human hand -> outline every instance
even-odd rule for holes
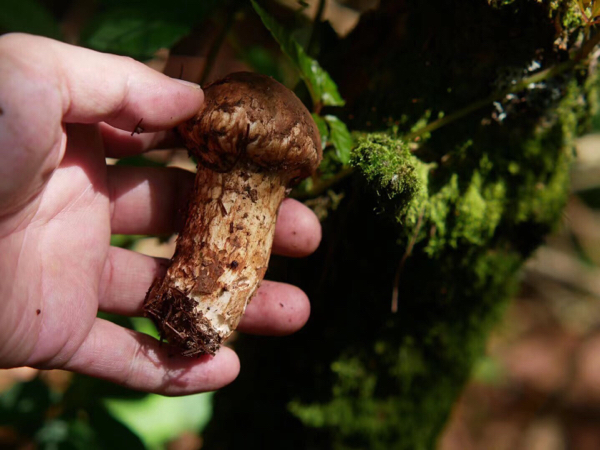
[[[124,157],[173,143],[170,128],[195,114],[204,99],[200,88],[164,76],[131,59],[99,53],[39,37],[17,34],[0,37],[0,272],[0,368],[28,366],[46,369],[59,368],[105,379],[131,388],[169,395],[180,395],[216,389],[230,383],[238,374],[240,364],[233,350],[224,347],[213,357],[187,358],[171,355],[168,348],[149,336],[128,330],[96,317],[97,310],[131,316],[141,315],[144,296],[153,279],[165,270],[165,261],[110,246],[110,234],[158,234],[174,232],[178,226],[175,219],[193,185],[194,175],[181,169],[106,166],[105,157]],[[260,334],[283,335],[296,331],[307,321],[310,307],[306,295],[295,286],[265,281],[249,306],[238,330]],[[285,200],[280,210],[273,252],[289,256],[304,256],[314,251],[320,240],[320,224],[310,210],[294,200]],[[144,134],[130,135],[143,117]]]

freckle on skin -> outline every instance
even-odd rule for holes
[[[283,308],[284,306],[284,304],[282,303],[278,303],[281,305],[279,306]]]

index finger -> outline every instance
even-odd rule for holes
[[[3,37],[2,43],[9,48],[19,48],[19,52],[10,52],[13,63],[22,64],[30,71],[39,72],[40,78],[55,85],[59,92],[62,104],[62,121],[69,123],[87,123],[106,122],[115,127],[130,131],[153,131],[170,128],[194,115],[203,101],[203,92],[198,85],[170,78],[130,58],[102,53],[41,37],[22,34],[15,34]]]

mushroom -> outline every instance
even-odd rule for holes
[[[205,87],[205,101],[197,115],[177,128],[189,152],[198,162],[194,191],[190,200],[185,226],[177,241],[177,248],[164,277],[156,279],[148,291],[144,304],[145,314],[154,321],[162,336],[181,349],[183,355],[214,354],[223,342],[236,328],[251,298],[256,291],[266,272],[274,236],[277,212],[282,201],[293,185],[311,174],[319,165],[322,155],[319,132],[308,110],[292,92],[270,77],[239,71]]]

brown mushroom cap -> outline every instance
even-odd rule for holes
[[[289,181],[305,178],[317,168],[322,158],[322,149],[318,129],[308,110],[292,91],[270,77],[250,72],[237,72],[209,85],[204,89],[205,99],[203,106],[196,116],[178,127],[189,151],[206,167],[219,172],[227,172],[244,163],[254,170],[275,171],[285,174]]]

